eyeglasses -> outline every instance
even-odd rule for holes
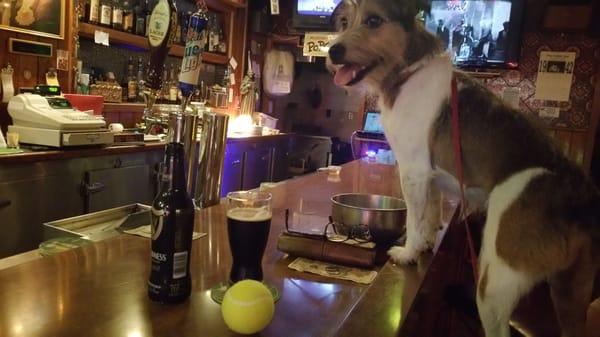
[[[329,216],[329,221],[325,227],[322,234],[316,234],[296,231],[289,228],[289,209],[285,209],[285,224],[286,232],[295,235],[306,237],[311,237],[321,239],[325,239],[332,242],[345,242],[351,240],[361,243],[369,242],[372,238],[367,225],[343,226],[339,226],[340,228],[335,224],[331,216]]]

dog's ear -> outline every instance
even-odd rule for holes
[[[424,14],[424,16],[426,16],[430,15],[431,9],[431,1],[429,0],[415,0],[415,5],[417,14],[421,12],[425,13]]]

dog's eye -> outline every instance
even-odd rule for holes
[[[383,24],[383,19],[380,17],[376,15],[370,15],[372,16],[368,16],[364,22],[364,23],[368,28],[373,29],[377,28]]]

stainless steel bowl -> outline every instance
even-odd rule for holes
[[[375,244],[388,245],[399,239],[405,230],[406,212],[406,207],[405,202],[401,199],[387,196],[368,194],[348,193],[350,194],[339,194],[332,197],[332,218],[334,223],[342,229],[347,228],[351,226],[364,225],[368,226],[371,235]]]

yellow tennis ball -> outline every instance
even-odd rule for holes
[[[262,330],[271,322],[274,312],[274,300],[268,288],[260,282],[253,280],[243,280],[236,283],[228,289],[224,296],[221,308],[222,315],[225,322],[228,327],[235,332],[242,334],[253,334]]]

